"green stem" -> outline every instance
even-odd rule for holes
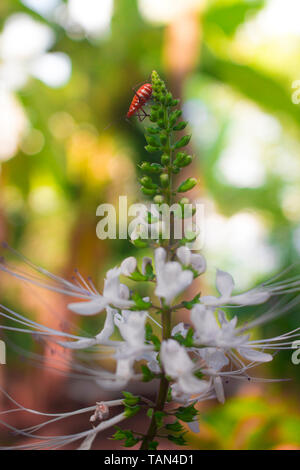
[[[164,409],[167,398],[169,387],[169,382],[163,373],[160,383],[156,402],[150,424],[147,432],[139,448],[144,450],[149,449],[149,444],[154,440],[157,435],[158,429],[155,415],[155,411],[164,411]],[[173,190],[172,186],[173,182],[172,173],[172,161],[173,157],[171,133],[169,122],[169,114],[167,106],[164,111],[164,119],[165,127],[167,130],[168,136],[166,145],[164,149],[165,154],[169,155],[169,162],[166,166],[166,170],[169,178],[169,183],[164,192],[167,204],[171,206],[172,202]],[[161,311],[162,331],[162,339],[167,341],[171,336],[171,318],[172,310],[169,306],[162,305]],[[173,226],[174,222],[172,217],[170,224],[170,238],[168,241],[167,249],[169,260],[172,256],[171,249],[173,241]]]
[[[156,424],[155,411],[163,411],[167,397],[169,387],[169,383],[164,374],[160,381],[160,383],[157,400],[155,405],[153,414],[147,433],[144,438],[140,447],[140,449],[145,450],[149,448],[149,444],[153,441],[157,434],[158,429]],[[168,339],[171,335],[171,309],[165,307],[162,311],[162,315],[163,339]]]

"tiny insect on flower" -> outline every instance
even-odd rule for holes
[[[143,113],[143,117],[139,114],[137,114],[138,117],[140,121],[144,120],[147,116],[146,112],[144,111],[143,106],[148,102],[152,95],[152,85],[149,83],[145,83],[136,91],[131,103],[128,111],[126,117],[129,118],[136,114],[140,109]]]

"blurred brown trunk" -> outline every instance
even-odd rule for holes
[[[199,9],[186,11],[166,28],[165,36],[164,59],[172,90],[174,97],[178,98],[182,101],[185,82],[193,71],[200,61],[202,36],[201,16]],[[199,182],[197,186],[187,194],[193,202],[203,194],[203,182],[199,173],[198,159],[196,160],[181,172],[178,183],[190,176],[196,177]],[[192,298],[199,292],[200,284],[198,279],[189,289],[187,297]],[[192,143],[190,143],[185,150],[190,154],[194,155]]]

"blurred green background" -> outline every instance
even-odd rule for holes
[[[193,194],[205,204],[204,250],[209,267],[202,290],[212,291],[216,267],[230,271],[234,276],[238,290],[251,287],[291,264],[300,261],[300,107],[297,93],[300,77],[300,3],[295,0],[22,0],[0,0],[0,238],[39,264],[54,272],[69,276],[77,266],[85,276],[90,275],[100,284],[106,270],[135,251],[127,240],[99,240],[96,236],[96,207],[103,202],[117,203],[119,195],[127,195],[131,203],[140,200],[136,177],[136,163],[146,158],[142,125],[133,120],[131,125],[123,119],[133,95],[133,87],[148,80],[152,69],[156,69],[167,81],[175,96],[181,99],[185,117],[189,121],[193,135],[191,150],[196,156],[192,171],[200,180],[200,188]],[[290,351],[281,353],[259,374],[267,377],[292,378],[292,382],[280,384],[259,384],[235,387],[224,407],[211,403],[203,410],[200,438],[192,434],[190,444],[195,448],[300,448],[299,390],[300,366],[292,365]],[[56,324],[45,305],[42,309],[29,290],[16,285],[1,277],[1,302],[47,323]],[[34,372],[9,352],[9,366],[0,370],[3,383],[12,383],[11,389],[30,400]],[[298,310],[257,332],[270,337],[300,326]],[[14,341],[27,349],[36,348],[30,340],[13,336]],[[93,319],[85,328],[91,332],[100,327]],[[54,307],[67,315],[61,300]],[[63,388],[64,382],[54,385]]]

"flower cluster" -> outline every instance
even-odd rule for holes
[[[140,263],[135,257],[128,257],[120,264],[107,272],[102,293],[98,292],[91,279],[85,280],[77,270],[74,281],[67,281],[23,259],[40,276],[27,274],[11,268],[4,260],[0,269],[22,281],[61,293],[73,299],[68,305],[70,311],[81,316],[105,315],[103,327],[94,337],[73,334],[53,329],[37,323],[2,305],[0,315],[13,321],[15,326],[0,326],[0,328],[29,333],[75,352],[71,366],[75,376],[94,381],[102,389],[122,391],[120,399],[108,402],[97,402],[95,406],[53,416],[26,408],[28,412],[50,417],[47,421],[26,430],[16,430],[20,435],[38,439],[38,443],[23,444],[18,448],[58,448],[82,439],[81,449],[89,449],[100,430],[114,426],[128,417],[145,410],[149,420],[149,427],[144,435],[117,427],[113,439],[124,440],[124,445],[128,447],[141,443],[142,449],[154,449],[158,446],[157,434],[179,445],[185,444],[183,422],[187,423],[193,431],[197,432],[197,402],[214,398],[223,404],[225,400],[224,384],[229,380],[261,380],[250,375],[254,367],[272,360],[275,351],[291,348],[293,340],[299,336],[300,328],[278,336],[259,340],[251,338],[251,329],[289,311],[299,303],[298,296],[287,302],[278,301],[278,296],[299,291],[300,279],[282,280],[278,277],[242,294],[234,293],[234,280],[230,274],[218,269],[216,273],[216,296],[197,294],[193,299],[185,300],[180,299],[195,280],[206,271],[206,260],[202,254],[192,252],[185,241],[161,240],[158,233],[152,257],[144,257]],[[141,182],[144,194],[154,197],[155,203],[172,202],[173,197],[192,188],[195,182],[191,177],[173,190],[172,175],[180,173],[180,169],[192,162],[188,153],[176,151],[188,143],[190,136],[184,136],[174,143],[173,133],[185,129],[186,122],[177,123],[181,112],[172,110],[178,103],[167,90],[155,71],[152,76],[154,105],[149,119],[157,126],[148,128],[146,149],[151,152],[161,152],[161,164],[142,163],[141,169],[154,174],[160,179],[156,183],[149,177],[142,177]],[[92,427],[86,431],[69,435],[53,437],[37,434],[40,429],[55,420],[90,412]],[[130,383],[153,380],[159,383],[156,403],[124,390]],[[98,357],[109,357],[115,360],[115,372],[105,370],[94,363],[89,367],[75,356],[78,350],[86,350]],[[251,322],[239,322],[239,313],[242,308],[261,305],[268,301],[268,306],[264,312]],[[174,324],[174,313],[185,309],[190,322]],[[142,296],[140,287],[129,289],[128,282],[153,286],[150,298],[147,291]],[[123,406],[122,412],[111,417],[111,409],[115,406]],[[236,315],[228,320],[226,312],[228,307],[235,308]],[[143,240],[137,228],[132,238],[134,242]],[[15,411],[26,409],[2,391],[17,407]],[[16,431],[10,424],[4,423],[7,427]]]

